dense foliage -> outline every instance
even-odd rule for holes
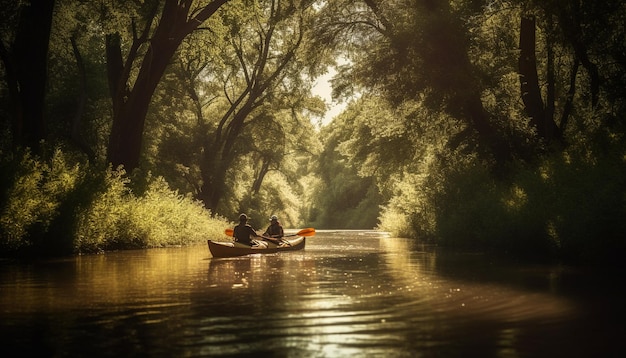
[[[393,233],[463,250],[493,250],[534,258],[560,258],[579,263],[616,263],[624,249],[626,203],[625,152],[626,5],[621,1],[533,0],[360,0],[152,0],[139,2],[58,0],[46,2],[2,2],[0,33],[1,82],[0,91],[0,149],[2,170],[0,244],[4,252],[43,251],[61,254],[121,248],[182,244],[220,234],[228,219],[246,211],[260,229],[270,214],[278,214],[286,227],[313,226],[320,228],[379,228]],[[320,128],[313,125],[325,112],[325,103],[311,93],[312,83],[330,67],[334,67],[333,97],[348,104],[344,112]]]
[[[348,168],[357,168],[360,176],[375,178],[383,204],[378,228],[453,248],[476,250],[495,250],[537,259],[560,258],[576,263],[617,264],[625,248],[622,219],[626,213],[624,94],[618,92],[626,73],[624,30],[626,8],[623,2],[533,1],[462,1],[436,2],[421,0],[380,1],[368,0],[360,2],[333,1],[320,28],[319,42],[337,47],[350,62],[335,80],[337,95],[361,94],[346,113],[334,121],[333,140],[325,143]],[[330,196],[338,177],[336,173],[320,188]]]
[[[320,146],[309,117],[323,113],[323,103],[311,95],[306,71],[314,75],[326,60],[307,47],[308,29],[316,14],[309,1],[171,1],[113,2],[58,0],[41,7],[39,2],[8,3],[1,9],[8,20],[2,27],[2,109],[2,156],[7,169],[3,182],[2,220],[5,224],[0,233],[4,251],[26,250],[62,254],[117,248],[182,244],[212,237],[223,237],[223,228],[229,225],[219,214],[234,218],[242,211],[250,212],[260,227],[271,214],[279,214],[284,225],[295,226],[301,221],[302,176]],[[48,167],[53,167],[46,149],[58,146],[59,156],[76,158],[67,192],[38,192],[49,185]],[[37,28],[41,38],[48,36],[49,42],[37,41],[39,58],[21,62],[21,50],[33,38],[20,24],[26,22]],[[20,91],[26,80],[42,85],[49,83],[46,92]],[[23,69],[43,61],[49,66],[25,78]],[[42,102],[41,115],[25,115],[24,107]],[[30,166],[41,168],[24,178],[18,173]],[[62,236],[55,233],[54,221],[64,220]],[[21,160],[25,148],[30,148],[28,160]],[[112,164],[124,169],[106,170]],[[49,24],[38,19],[51,19]]]
[[[170,188],[162,177],[150,177],[141,179],[148,186],[139,193],[131,191],[130,180],[122,169],[116,170],[86,166],[82,160],[64,154],[59,148],[44,157],[39,157],[27,152],[6,157],[1,161],[4,205],[0,222],[2,237],[1,252],[23,255],[63,255],[69,253],[96,253],[104,250],[182,245],[204,242],[209,238],[221,237],[228,222],[224,218],[214,217],[197,201]]]

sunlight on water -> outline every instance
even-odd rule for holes
[[[443,254],[414,244],[410,241],[372,232],[329,232],[319,231],[303,251],[222,259],[212,259],[206,246],[121,252],[31,264],[0,266],[0,333],[12,344],[6,348],[21,350],[25,355],[96,356],[103,352],[113,355],[181,356],[270,355],[301,357],[339,357],[362,356],[400,357],[461,356],[469,352],[474,356],[514,357],[519,356],[583,356],[613,347],[602,333],[596,335],[585,328],[591,318],[600,333],[610,331],[620,325],[620,320],[607,318],[616,312],[611,306],[588,304],[577,296],[563,293],[565,270],[557,267],[524,266],[496,261],[483,255]]]

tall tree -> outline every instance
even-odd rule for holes
[[[606,1],[599,3],[560,0],[521,2],[521,17],[519,39],[519,68],[521,93],[525,112],[529,117],[539,136],[547,142],[557,139],[562,140],[573,112],[575,101],[594,111],[598,108],[602,83],[611,80],[609,76],[603,75],[599,69],[619,68],[621,54],[615,58],[609,49],[615,44],[612,39],[619,37],[624,16],[623,2],[617,1]],[[539,61],[535,52],[537,48],[542,50]],[[576,83],[582,79],[584,84],[578,89]],[[558,73],[563,73],[564,79],[559,82]],[[557,103],[563,103],[562,108],[555,108]],[[560,115],[558,122],[554,117],[559,111]],[[539,74],[540,68],[544,74],[543,79]],[[559,87],[567,90],[559,93]],[[580,69],[586,71],[582,77]],[[597,54],[605,52],[602,57]],[[581,102],[582,97],[586,103]]]
[[[531,123],[537,130],[539,136],[549,142],[558,135],[559,131],[553,117],[552,112],[546,109],[553,104],[554,99],[552,95],[547,99],[548,103],[544,104],[541,91],[537,68],[537,60],[535,52],[536,40],[536,21],[533,15],[528,14],[521,16],[519,49],[520,47],[519,64],[519,69],[521,93],[527,115],[531,118]],[[553,88],[554,84],[553,79],[547,83]],[[549,66],[549,71],[553,68]]]
[[[108,72],[113,108],[113,120],[108,148],[108,160],[115,166],[123,164],[128,171],[139,166],[145,120],[154,91],[177,49],[184,39],[218,11],[229,0],[213,0],[203,5],[198,5],[192,0],[166,0],[161,8],[157,24],[152,26],[160,7],[160,1],[147,1],[144,5],[146,15],[142,30],[138,31],[135,18],[132,22],[132,35],[131,44],[124,60],[122,56],[122,40],[119,32],[107,35],[106,48]],[[139,51],[145,46],[145,51]],[[135,77],[134,70],[138,70]]]
[[[290,108],[280,104],[280,91],[289,92],[298,91],[297,84],[301,83],[301,68],[297,68],[297,55],[305,34],[303,24],[310,8],[310,1],[291,1],[273,0],[266,4],[259,3],[257,7],[247,9],[237,18],[226,17],[224,20],[230,29],[224,54],[226,73],[223,74],[223,96],[226,100],[223,113],[217,122],[215,129],[204,141],[202,149],[203,156],[201,164],[202,186],[198,197],[210,208],[215,210],[226,192],[226,182],[227,174],[236,158],[250,151],[252,147],[245,142],[255,139],[242,136],[246,127],[267,117],[269,113]]]
[[[48,52],[51,27],[55,0],[38,0],[21,3],[14,9],[20,13],[12,44],[6,44],[0,40],[0,57],[4,65],[11,106],[13,143],[14,147],[22,146],[31,147],[34,151],[38,150],[40,141],[46,138],[46,124],[44,112],[44,104],[46,89]],[[12,9],[17,5],[13,2],[6,6],[3,3],[3,10]]]

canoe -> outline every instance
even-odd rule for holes
[[[300,250],[304,249],[305,245],[305,237],[299,237],[294,239],[284,239],[285,242],[278,245],[274,243],[266,241],[259,241],[259,246],[250,246],[236,242],[223,242],[208,240],[208,247],[213,257],[234,257],[255,254],[263,254]]]

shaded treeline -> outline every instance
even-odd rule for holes
[[[330,1],[317,42],[339,48],[350,64],[339,68],[334,88],[338,97],[356,94],[346,111],[321,132],[334,152],[346,169],[323,178],[317,192],[328,195],[345,181],[345,177],[357,172],[363,178],[358,185],[348,184],[351,188],[362,186],[361,195],[352,195],[350,201],[355,205],[369,199],[366,179],[374,178],[381,198],[380,229],[464,250],[495,250],[536,259],[558,258],[577,263],[619,264],[624,248],[626,203],[623,81],[626,77],[625,4],[619,1],[598,2],[569,0],[539,1],[448,1],[409,0],[391,1]],[[311,212],[314,219],[325,208],[321,206]],[[322,163],[319,170],[325,173],[327,166]]]
[[[426,0],[362,1],[247,0],[110,2],[60,0],[16,3],[2,0],[1,72],[2,240],[6,252],[22,247],[56,247],[62,253],[130,246],[162,245],[170,227],[187,227],[190,233],[209,230],[194,223],[213,216],[215,231],[227,224],[220,216],[232,218],[244,210],[254,218],[253,226],[263,227],[269,214],[278,214],[285,226],[315,226],[321,228],[378,228],[451,247],[476,250],[490,249],[535,258],[560,258],[580,263],[617,262],[624,249],[625,186],[624,179],[624,80],[626,76],[626,6],[619,1]],[[318,131],[311,123],[325,112],[324,102],[311,94],[312,81],[334,65],[333,97],[349,104],[344,112]],[[167,197],[181,207],[167,215],[154,202]]]

